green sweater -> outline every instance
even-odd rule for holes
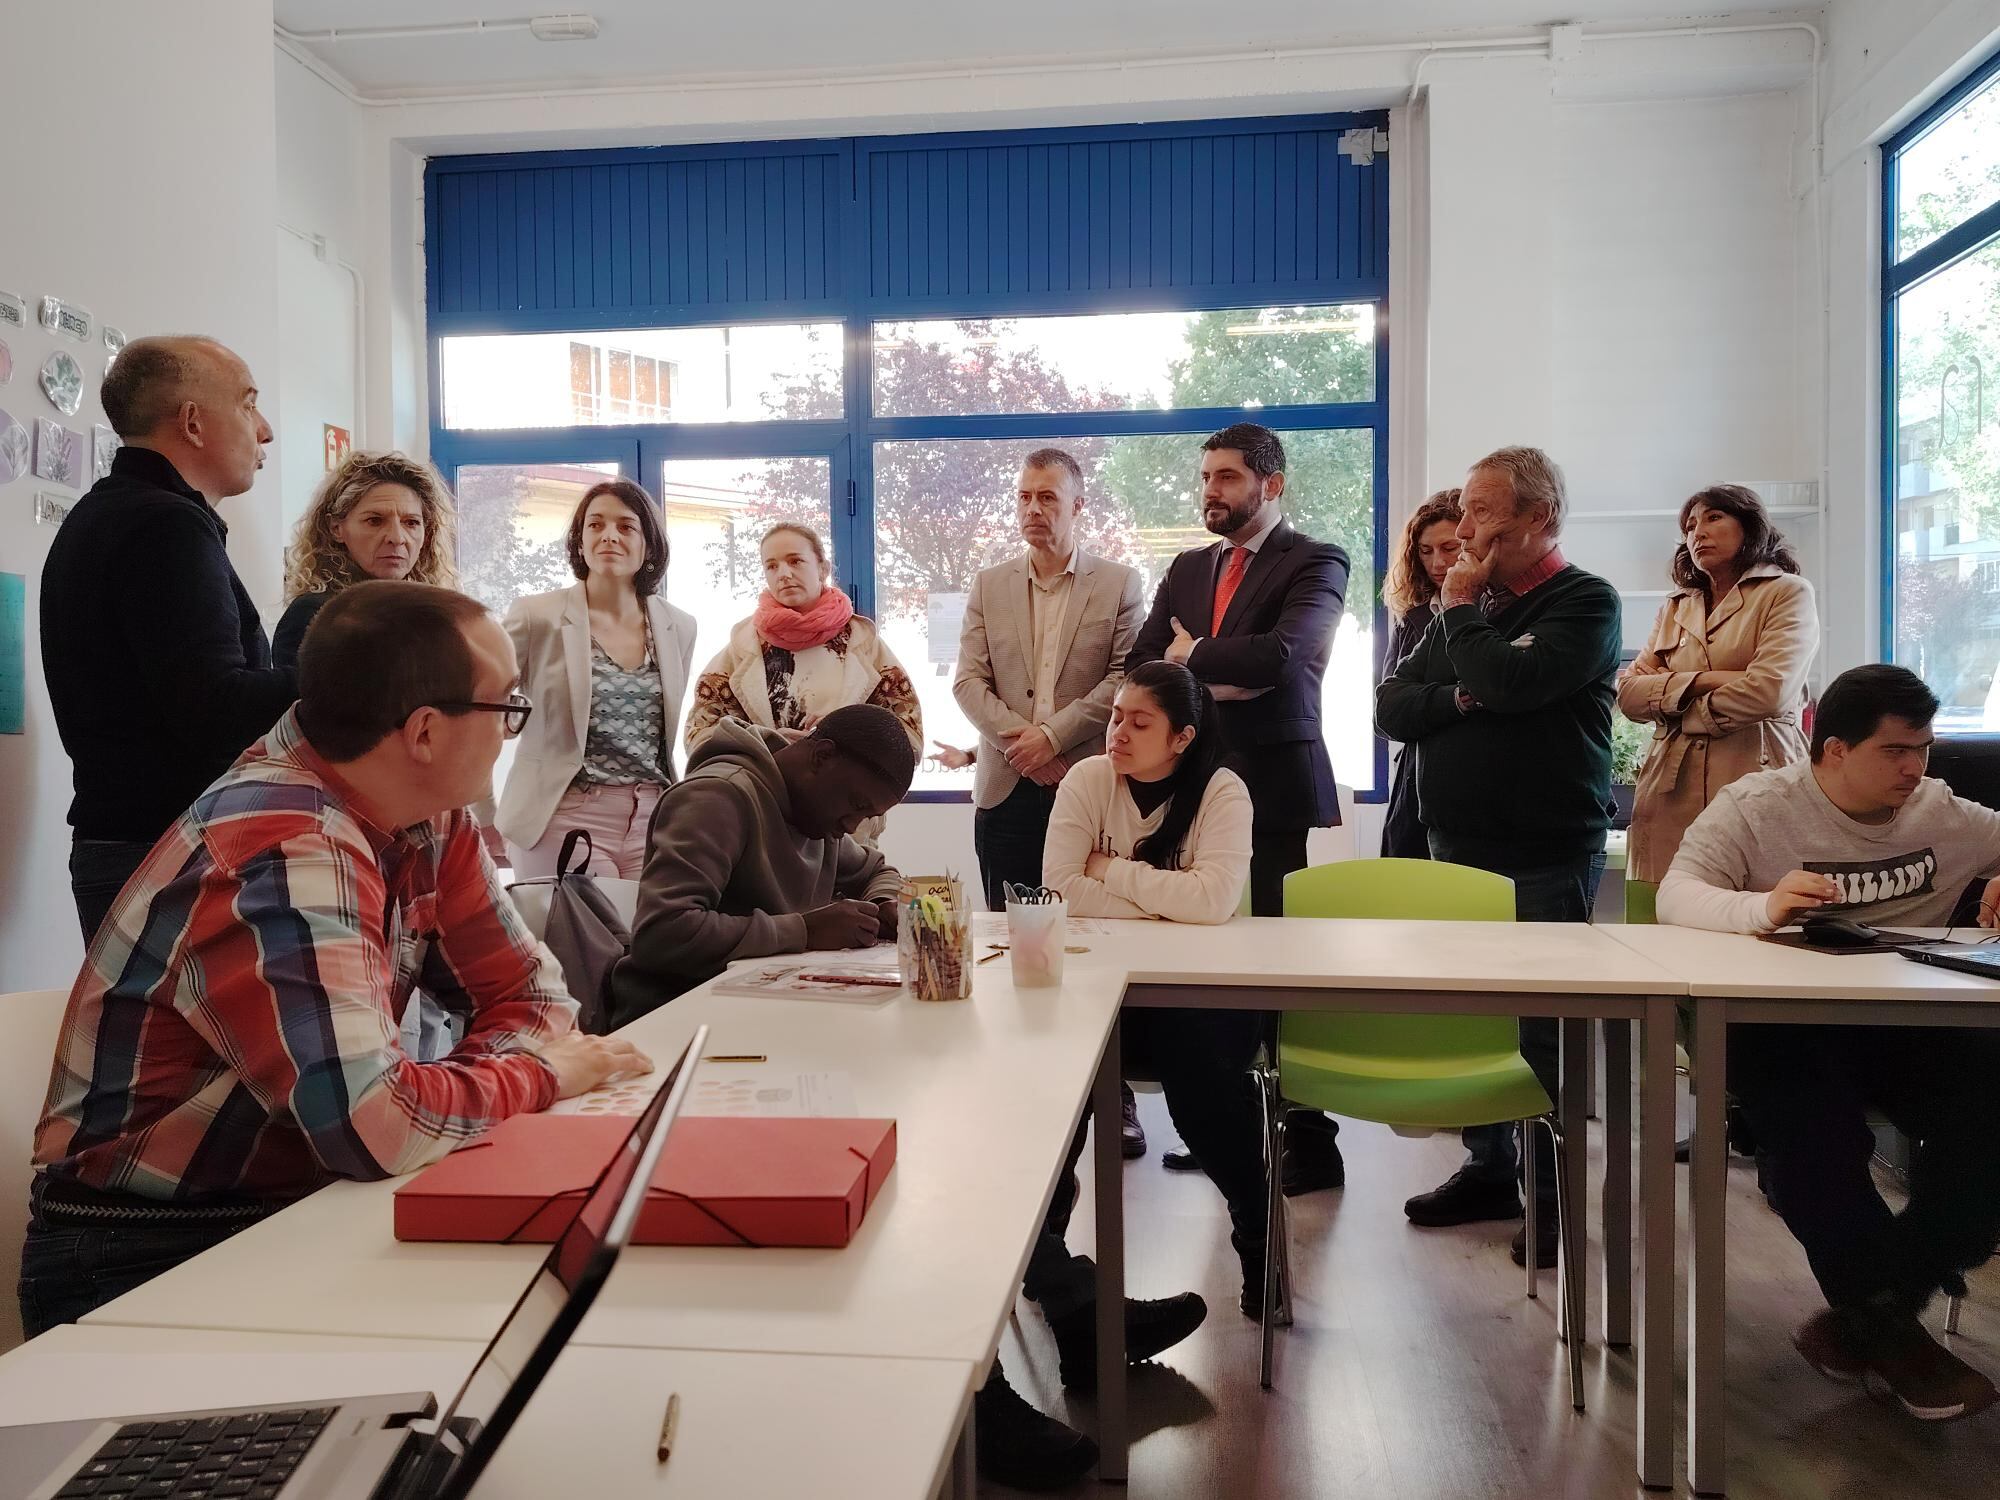
[[[1418,808],[1424,827],[1468,845],[1496,866],[1530,867],[1559,863],[1600,850],[1614,810],[1610,796],[1611,730],[1623,625],[1620,597],[1606,579],[1569,565],[1489,621],[1476,605],[1459,605],[1437,615],[1414,650],[1377,689],[1378,731],[1415,752]],[[1478,706],[1464,710],[1456,699],[1460,687]]]

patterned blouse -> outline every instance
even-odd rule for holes
[[[591,705],[583,763],[571,785],[573,790],[593,786],[628,786],[646,783],[667,784],[672,780],[663,725],[664,709],[663,693],[649,629],[644,660],[635,670],[621,667],[593,637],[591,664]]]

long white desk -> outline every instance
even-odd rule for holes
[[[1242,920],[1219,929],[1128,922],[1074,938],[1092,951],[1071,957],[1063,988],[1015,991],[1004,959],[978,968],[971,1002],[927,1006],[901,993],[877,1007],[688,994],[627,1030],[663,1064],[707,1021],[713,1053],[764,1052],[774,1073],[829,1069],[850,1074],[859,1111],[899,1120],[899,1163],[852,1245],[837,1251],[632,1247],[576,1337],[583,1347],[944,1361],[966,1398],[988,1368],[1092,1080],[1116,1119],[1116,1020],[1121,1004],[1234,1004],[1263,1009],[1308,1006],[1563,1016],[1568,1047],[1579,1047],[1587,1018],[1606,1018],[1613,1035],[1607,1130],[1615,1142],[1629,1137],[1629,1023],[1642,1023],[1646,1052],[1641,1183],[1647,1265],[1672,1267],[1672,999],[1660,971],[1587,927]],[[92,1314],[86,1326],[480,1341],[500,1323],[540,1250],[524,1246],[397,1243],[391,1235],[391,1183],[337,1183]],[[1102,1443],[1107,1477],[1123,1478],[1126,1457],[1122,1349],[1122,1203],[1117,1193],[1099,1194]],[[1649,1485],[1669,1482],[1673,1277],[1649,1275],[1640,1320],[1640,1473]],[[1630,1337],[1629,1154],[1607,1153],[1604,1326],[1612,1344]],[[1099,1182],[1120,1181],[1115,1131],[1099,1131]],[[1581,1088],[1563,1100],[1574,1139],[1583,1139]],[[1581,1152],[1573,1155],[1572,1201],[1583,1202]]]
[[[1762,942],[1752,937],[1665,926],[1637,925],[1603,929],[1627,948],[1682,980],[1693,999],[1694,1025],[1691,1055],[1696,1083],[1690,1176],[1689,1360],[1687,1413],[1689,1486],[1696,1494],[1721,1495],[1726,1487],[1726,1143],[1727,1031],[1732,1023],[2000,1027],[2000,984],[1884,954],[1839,955]]]
[[[558,1361],[478,1487],[482,1500],[543,1500],[560,1495],[705,1499],[718,1496],[928,1500],[943,1481],[971,1367],[936,1361],[570,1347]],[[10,1424],[430,1390],[447,1401],[479,1351],[472,1343],[77,1325],[59,1328],[0,1358],[0,1420]],[[681,1397],[677,1442],[669,1463],[658,1464],[655,1449],[667,1395]],[[0,1495],[15,1495],[10,1476],[0,1476]]]
[[[1117,1005],[1113,984],[1014,993],[1003,961],[980,969],[978,996],[968,1004],[922,1004],[901,993],[878,1006],[689,995],[640,1020],[626,1032],[664,1067],[702,1021],[712,1025],[710,1051],[767,1053],[773,1074],[826,1068],[851,1074],[858,1110],[898,1120],[898,1162],[855,1239],[845,1250],[629,1247],[577,1337],[582,1344],[949,1359],[983,1367],[992,1359]],[[396,1242],[390,1226],[394,1182],[334,1184],[91,1315],[91,1322],[307,1333],[485,1339],[506,1313],[542,1249],[530,1246]]]
[[[1240,918],[1220,929],[1137,923],[1107,944],[1109,965],[1125,973],[1124,1006],[1422,1012],[1555,1017],[1563,1020],[1562,1123],[1572,1142],[1585,1140],[1588,1021],[1606,1022],[1607,1044],[1603,1318],[1606,1344],[1630,1342],[1630,1024],[1638,1021],[1641,1033],[1640,1183],[1643,1288],[1637,1351],[1637,1468],[1641,1484],[1658,1489],[1672,1485],[1674,1234],[1674,1014],[1681,986],[1655,965],[1586,925],[1359,921]],[[1115,1313],[1124,1297],[1122,1195],[1100,1191],[1097,1198],[1101,1474],[1123,1479],[1127,1450],[1123,1327]],[[1098,1119],[1117,1119],[1120,1047],[1116,1032],[1106,1048],[1093,1094]],[[1116,1131],[1095,1132],[1097,1182],[1121,1182]],[[1569,1153],[1568,1201],[1584,1205],[1584,1151]],[[1581,1212],[1573,1222],[1581,1245]]]

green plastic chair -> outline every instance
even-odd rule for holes
[[[1519,1121],[1525,1134],[1538,1126],[1549,1132],[1557,1157],[1559,1238],[1567,1246],[1570,1226],[1562,1164],[1566,1148],[1552,1102],[1519,1051],[1518,1023],[1514,1018],[1404,1013],[1285,1012],[1279,1024],[1276,1068],[1262,1071],[1272,1209],[1265,1283],[1279,1291],[1266,1299],[1262,1385],[1271,1387],[1273,1330],[1289,1318],[1288,1258],[1280,1177],[1286,1107],[1295,1105],[1399,1127],[1448,1128]],[[1293,872],[1284,883],[1286,917],[1514,921],[1514,882],[1489,871],[1434,861],[1381,858],[1344,861]],[[1562,1256],[1562,1296],[1568,1326],[1573,1407],[1583,1410],[1581,1280],[1571,1255]],[[1534,1243],[1534,1151],[1526,1150],[1528,1237]],[[1537,1296],[1535,1256],[1528,1256],[1527,1295]]]
[[[1625,919],[1626,924],[1657,925],[1657,897],[1658,887],[1656,883],[1633,880],[1628,876],[1625,882]]]

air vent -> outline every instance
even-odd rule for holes
[[[528,23],[531,33],[538,41],[549,42],[577,41],[597,39],[600,31],[600,22],[589,14],[564,13],[559,15],[533,16]]]

